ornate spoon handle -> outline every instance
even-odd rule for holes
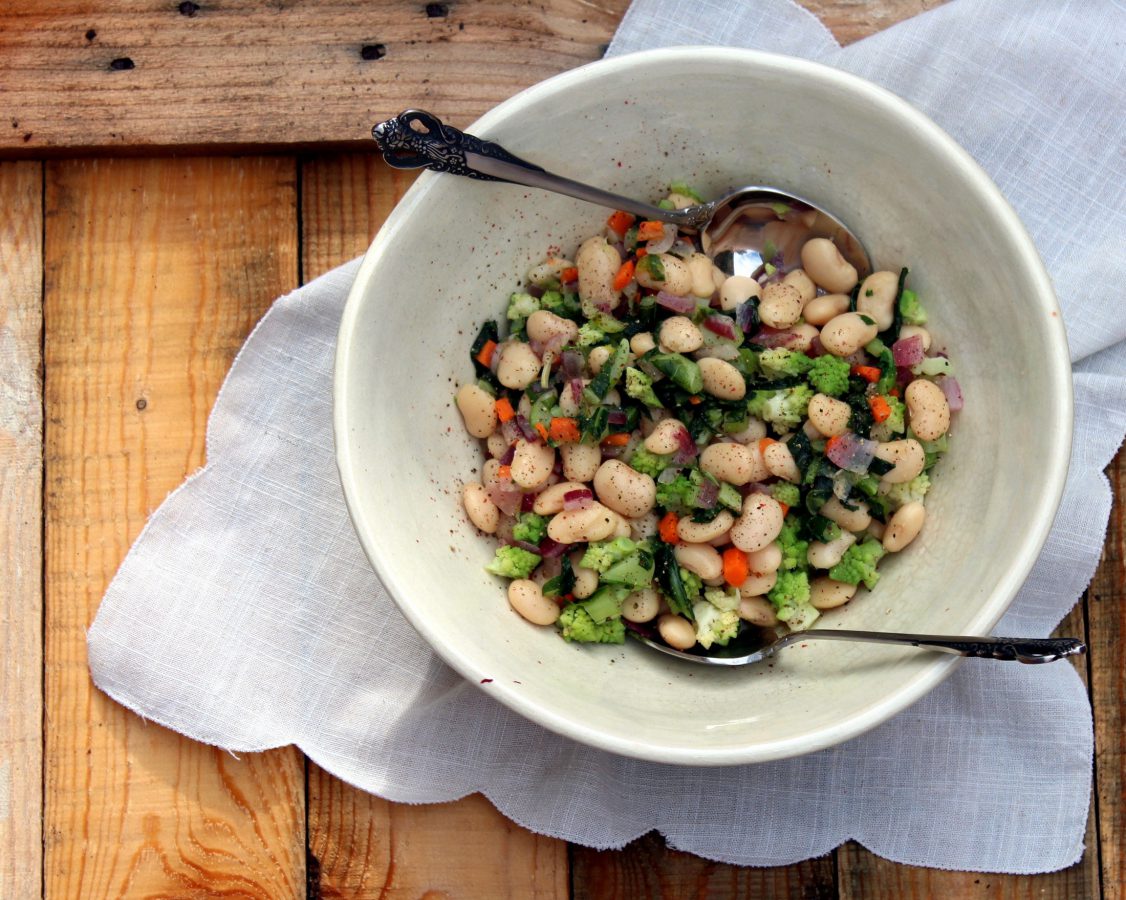
[[[1080,641],[1072,638],[1029,639],[1000,637],[958,637],[825,629],[792,634],[775,644],[775,648],[809,639],[849,640],[910,645],[969,657],[988,658],[1032,664],[1046,663],[1085,652],[1087,647]]]

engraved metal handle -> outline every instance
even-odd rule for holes
[[[960,637],[825,629],[794,633],[773,645],[774,649],[809,639],[850,640],[883,643],[902,644],[941,651],[969,657],[988,658],[1032,664],[1046,663],[1086,652],[1086,645],[1077,639],[1069,638],[1032,639],[999,637]]]
[[[425,168],[482,180],[507,182],[550,191],[613,209],[620,209],[648,219],[655,219],[686,227],[699,227],[710,218],[712,205],[708,204],[683,210],[667,210],[580,183],[551,173],[514,155],[498,144],[475,137],[446,124],[426,111],[411,109],[373,127],[372,135],[389,165],[402,169]]]

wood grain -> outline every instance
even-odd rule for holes
[[[1115,497],[1103,557],[1088,593],[1090,658],[1092,673],[1091,682],[1096,744],[1096,794],[1103,895],[1104,900],[1126,900],[1126,630],[1123,626],[1123,612],[1126,607],[1126,449],[1121,449],[1107,472]]]
[[[272,298],[296,283],[296,185],[293,159],[92,160],[48,164],[46,182],[45,293],[46,423],[46,743],[44,880],[46,897],[228,896],[282,898],[304,896],[303,764],[292,748],[238,759],[143,721],[92,688],[86,661],[85,632],[107,583],[150,511],[203,460],[206,417],[232,357]]]
[[[42,167],[41,163],[0,163],[0,195],[5,201],[0,216],[0,476],[0,550],[5,583],[0,595],[0,897],[28,897],[39,894],[41,883],[42,679],[42,391],[40,342],[42,318]]]
[[[70,148],[136,151],[140,147],[263,145],[360,144],[369,142],[372,123],[419,105],[462,126],[525,86],[600,57],[627,5],[627,0],[554,0],[549,5],[533,0],[485,0],[433,4],[404,0],[326,0],[316,3],[267,2],[263,0],[196,0],[194,14],[181,14],[184,4],[146,0],[32,0],[6,8],[0,36],[0,83],[9,113],[0,124],[0,151],[23,154]]]
[[[947,0],[882,0],[876,3],[869,0],[796,0],[803,6],[819,18],[829,29],[840,44],[844,46],[888,28],[902,21],[943,4]]]
[[[450,897],[565,897],[567,892],[566,843],[525,831],[504,818],[478,794],[450,804],[417,806],[394,804],[354,789],[310,762],[308,780],[308,820],[310,853],[317,862],[322,897],[416,897],[431,892]],[[345,154],[318,158],[302,166],[302,271],[311,278],[364,252],[378,228],[416,176],[392,169],[371,154]]]

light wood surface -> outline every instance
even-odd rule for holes
[[[445,805],[397,805],[350,788],[289,748],[237,758],[179,737],[115,705],[92,687],[86,667],[84,635],[105,587],[148,515],[203,459],[206,416],[235,351],[275,296],[361,252],[412,178],[389,169],[368,153],[317,152],[305,157],[246,155],[246,149],[365,141],[369,122],[404,106],[425,104],[461,125],[526,84],[599,55],[627,3],[548,0],[544,3],[450,2],[444,15],[426,16],[426,3],[377,2],[303,4],[197,0],[196,16],[182,15],[177,3],[34,1],[0,11],[0,92],[20,114],[1,124],[0,154],[50,155],[66,148],[134,157],[0,163],[0,341],[0,440],[4,449],[0,526],[9,571],[1,603],[0,897],[476,897],[947,898],[1126,899],[1126,658],[1120,645],[1126,562],[1126,451],[1109,470],[1117,495],[1104,560],[1089,594],[1060,630],[1089,636],[1091,655],[1077,664],[1089,682],[1096,722],[1096,790],[1083,861],[1064,872],[1024,877],[943,872],[887,863],[852,842],[827,857],[770,869],[738,869],[670,850],[653,833],[618,851],[597,852],[532,834],[506,820],[478,795]],[[930,0],[806,0],[845,44],[937,4]],[[136,158],[178,147],[211,147],[210,157]],[[134,51],[136,68],[106,72],[104,56]],[[374,39],[388,50],[381,59],[344,58]],[[40,308],[45,371],[40,432]]]

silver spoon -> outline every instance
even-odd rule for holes
[[[629,632],[647,645],[663,653],[696,663],[715,666],[742,666],[757,663],[773,657],[777,651],[794,644],[817,639],[855,641],[906,645],[969,657],[976,657],[1033,664],[1045,663],[1086,652],[1085,644],[1074,638],[1029,639],[998,637],[946,636],[848,630],[815,629],[807,631],[793,632],[748,652],[735,646],[714,648],[711,655],[676,650],[635,630]]]
[[[551,173],[516,156],[499,145],[462,132],[423,110],[409,110],[372,128],[372,135],[389,165],[402,169],[426,168],[483,180],[509,182],[562,194],[599,205],[701,232],[703,248],[727,274],[757,275],[768,262],[786,270],[800,265],[801,246],[812,237],[829,237],[862,278],[871,272],[871,262],[860,241],[844,224],[812,202],[772,187],[745,186],[718,200],[680,210],[669,210],[604,191]]]

